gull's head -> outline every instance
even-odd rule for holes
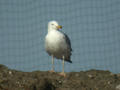
[[[50,21],[48,24],[48,30],[57,30],[62,29],[62,26],[59,25],[57,21]]]

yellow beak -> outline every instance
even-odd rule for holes
[[[62,26],[58,25],[57,28],[58,29],[62,29]]]

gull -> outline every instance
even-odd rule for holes
[[[48,24],[48,32],[45,38],[45,49],[47,53],[51,56],[52,56],[52,68],[51,72],[54,72],[54,57],[58,59],[61,59],[62,61],[62,73],[61,71],[60,75],[65,76],[66,76],[65,72],[64,71],[64,61],[66,61],[70,63],[72,63],[71,58],[70,60],[72,50],[71,45],[70,39],[69,39],[67,35],[61,31],[60,31],[62,28],[63,27],[59,25],[57,21],[50,21]]]

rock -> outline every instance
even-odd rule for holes
[[[111,72],[107,71],[97,70],[93,70],[77,72],[71,72],[67,73],[66,77],[63,77],[58,74],[60,73],[52,73],[45,71],[41,71],[25,72],[9,69],[5,66],[4,65],[0,65],[0,90],[120,90],[120,74],[112,74]]]

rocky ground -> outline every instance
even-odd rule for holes
[[[27,72],[23,72],[9,69],[6,67],[2,65],[0,65],[0,90],[120,90],[120,74],[114,74],[108,71],[93,70],[77,72],[73,72],[67,73],[66,77],[63,77],[58,74],[60,73],[51,73],[47,71],[41,71]]]

